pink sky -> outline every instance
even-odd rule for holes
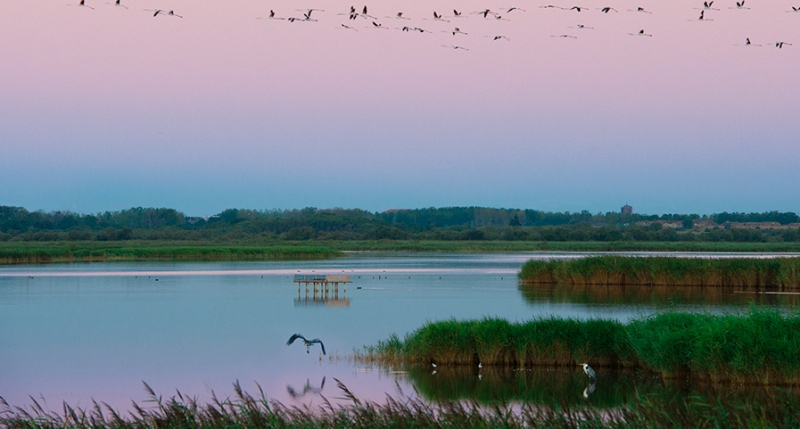
[[[169,206],[197,215],[213,214],[229,207],[276,208],[345,206],[379,210],[395,207],[478,205],[564,210],[613,211],[627,201],[643,213],[798,210],[793,178],[799,156],[800,39],[796,39],[800,13],[789,13],[791,1],[748,2],[749,10],[727,9],[735,3],[714,2],[722,10],[706,12],[707,22],[698,21],[700,1],[585,1],[591,10],[580,12],[538,8],[549,2],[382,2],[369,5],[371,14],[391,30],[371,29],[371,20],[342,17],[351,4],[335,0],[198,2],[185,0],[124,2],[129,9],[86,0],[93,10],[56,0],[29,0],[6,4],[0,22],[0,181],[0,204],[88,212],[138,206]],[[502,15],[510,21],[486,20],[475,15],[445,23],[432,21],[433,10],[450,16],[453,8],[468,12],[512,6],[528,10]],[[302,16],[301,7],[326,9],[312,14],[318,22],[290,22],[261,19],[273,8],[279,17]],[[413,34],[393,29],[405,25],[424,27],[433,33]],[[185,18],[151,15],[154,8],[171,9]],[[610,5],[620,12],[604,14],[594,9]],[[401,10],[411,21],[388,19]],[[653,14],[628,12],[640,5]],[[773,45],[779,40],[795,44],[779,49]],[[654,37],[628,36],[642,29]],[[470,35],[447,34],[456,26]],[[343,23],[356,27],[358,32],[337,28]],[[442,47],[454,43],[470,51]],[[757,46],[742,46],[748,36]],[[511,39],[493,41],[495,34]],[[567,7],[578,3],[552,2]]]

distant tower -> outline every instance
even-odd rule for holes
[[[628,215],[633,214],[633,207],[627,204],[621,207],[621,214],[624,215]]]

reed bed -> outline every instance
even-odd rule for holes
[[[596,256],[569,260],[531,260],[524,264],[519,274],[519,279],[525,284],[573,284],[602,286],[611,285],[679,286],[720,287],[752,287],[776,289],[800,289],[800,258],[774,258],[770,259],[744,258],[711,259],[695,258],[608,256]]]
[[[584,406],[561,405],[555,397],[550,405],[496,403],[486,407],[470,401],[451,401],[429,402],[400,393],[395,397],[390,396],[382,403],[360,401],[338,379],[339,388],[349,404],[334,406],[324,396],[320,407],[288,407],[280,403],[269,401],[261,390],[259,396],[251,396],[235,384],[236,397],[222,400],[215,398],[208,404],[200,404],[197,400],[179,394],[164,401],[149,388],[149,405],[141,406],[134,402],[134,412],[124,413],[97,402],[89,409],[76,408],[64,403],[60,411],[50,411],[36,401],[28,408],[12,407],[0,398],[0,427],[7,429],[143,429],[147,428],[170,429],[215,429],[246,428],[319,429],[416,428],[422,429],[489,428],[519,429],[528,428],[562,429],[573,428],[665,428],[688,427],[765,428],[800,426],[800,404],[790,392],[770,395],[748,402],[726,401],[719,398],[642,397],[633,406],[607,410]]]
[[[463,321],[449,320],[428,323],[400,340],[396,335],[356,355],[357,360],[384,365],[488,365],[523,367],[528,366],[571,366],[586,362],[595,367],[633,367],[656,373],[665,378],[696,378],[724,382],[786,385],[800,382],[800,314],[784,315],[777,311],[753,307],[745,314],[700,314],[669,312],[634,320],[626,324],[614,321],[596,319],[584,320],[543,318],[521,323],[511,323],[502,319],[490,318]]]
[[[93,243],[89,242],[54,245],[0,245],[0,263],[32,263],[55,262],[124,260],[171,259],[200,260],[279,260],[332,258],[342,256],[342,252],[319,246],[263,245],[238,245],[159,243],[142,242],[136,243]]]
[[[357,358],[362,360],[388,364],[416,364],[475,365],[538,366],[542,365],[563,366],[589,361],[598,366],[638,366],[635,355],[627,336],[624,325],[616,321],[595,319],[583,321],[553,317],[537,319],[522,323],[513,323],[497,318],[464,321],[450,320],[428,323],[401,340],[395,335],[373,347],[368,347]]]

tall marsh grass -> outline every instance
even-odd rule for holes
[[[35,400],[30,407],[12,407],[0,398],[0,427],[7,429],[146,429],[234,429],[238,428],[325,429],[409,428],[428,429],[514,429],[533,428],[556,429],[579,428],[669,428],[692,427],[755,428],[800,427],[800,404],[790,392],[769,395],[750,401],[727,401],[722,398],[641,396],[634,405],[610,409],[599,409],[587,406],[572,406],[553,398],[551,405],[495,403],[491,406],[482,406],[472,401],[449,401],[429,402],[400,393],[380,403],[359,400],[337,379],[343,397],[349,400],[349,404],[334,406],[324,397],[320,406],[290,407],[268,400],[262,391],[259,396],[251,396],[235,384],[236,398],[219,400],[215,396],[209,404],[201,404],[197,400],[180,394],[164,400],[149,388],[149,405],[141,406],[135,403],[133,412],[125,413],[112,409],[109,405],[93,402],[93,407],[82,409],[64,403],[61,410],[51,411]]]
[[[800,288],[800,258],[773,258],[769,259],[749,258],[706,259],[698,258],[604,256],[597,256],[568,260],[530,260],[523,265],[518,278],[526,284],[632,285],[663,286],[719,286],[776,288]]]
[[[635,367],[660,374],[666,378],[701,378],[742,383],[783,384],[800,384],[800,314],[784,315],[777,311],[753,307],[745,314],[698,314],[671,312],[638,319],[625,324],[615,321],[594,319],[586,320],[543,318],[517,324],[495,318],[462,321],[448,320],[428,323],[400,340],[396,335],[356,355],[357,360],[388,365],[410,364],[415,365],[497,365],[521,367],[528,366],[568,366],[587,362],[596,367]]]

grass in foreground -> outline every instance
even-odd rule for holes
[[[337,380],[340,389],[350,405],[334,406],[324,398],[320,407],[291,408],[276,402],[269,402],[264,394],[254,398],[235,384],[236,398],[221,400],[213,398],[211,404],[201,404],[180,394],[165,401],[148,387],[151,406],[142,407],[134,403],[134,412],[127,415],[95,402],[93,407],[85,410],[64,404],[60,412],[46,410],[36,401],[27,409],[10,406],[0,399],[5,408],[0,410],[0,427],[11,429],[90,429],[111,428],[115,429],[256,428],[312,429],[365,428],[434,428],[439,429],[462,428],[502,428],[506,429],[539,428],[642,428],[711,427],[746,428],[800,427],[800,404],[789,391],[744,402],[730,402],[722,399],[688,398],[643,397],[633,406],[601,411],[591,407],[560,405],[555,397],[550,405],[523,405],[496,404],[491,407],[482,407],[475,402],[447,401],[432,403],[404,396],[387,398],[385,403],[362,402]]]
[[[743,383],[784,384],[800,384],[800,314],[783,315],[777,311],[753,308],[743,315],[727,314],[722,315],[669,312],[631,321],[627,324],[608,320],[579,320],[550,317],[516,324],[497,318],[461,321],[451,320],[428,323],[400,340],[396,335],[356,356],[358,360],[389,365],[411,364],[468,365],[541,366],[575,365],[585,362],[597,367],[635,367],[661,374],[664,378],[696,378]]]
[[[663,286],[720,286],[786,288],[800,288],[800,258],[774,258],[770,259],[744,258],[711,259],[699,258],[649,257],[614,256],[596,256],[569,260],[531,260],[524,264],[519,274],[519,278],[522,282],[530,284],[634,285]]]
[[[33,243],[0,243],[0,263],[32,263],[55,262],[124,260],[170,259],[201,260],[272,260],[317,259],[331,258],[343,256],[342,252],[325,247],[309,245],[243,245],[210,243],[206,244],[175,242],[71,242],[47,244]]]

